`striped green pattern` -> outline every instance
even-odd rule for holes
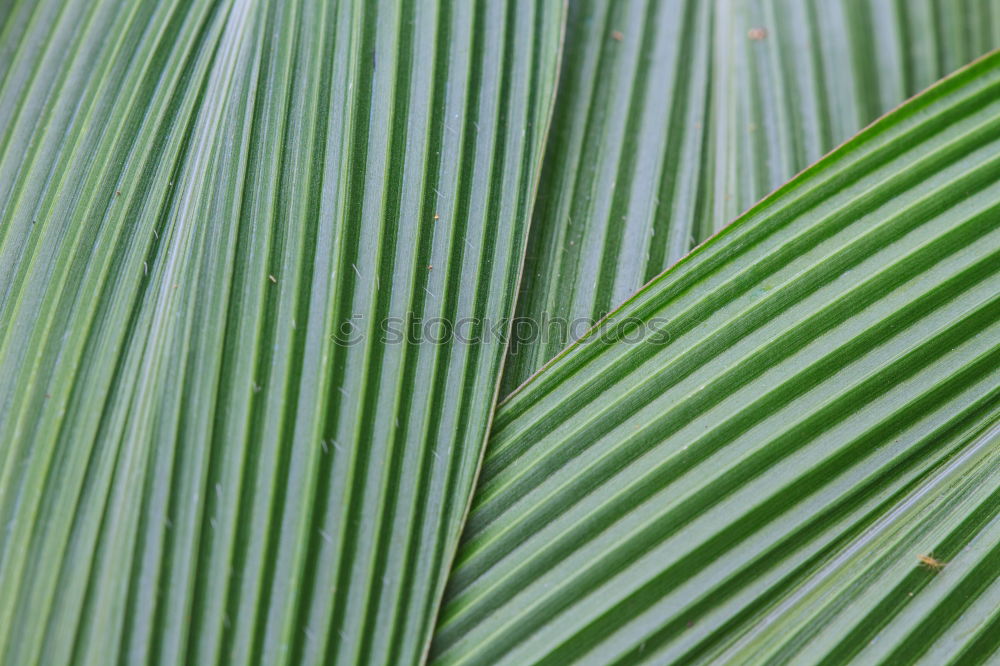
[[[504,348],[497,336],[457,345],[412,338],[392,345],[379,331],[382,320],[510,316],[555,85],[563,9],[559,3],[435,1],[17,0],[0,2],[0,551],[0,662],[7,664],[417,663],[426,645],[488,428]]]
[[[539,323],[546,335],[510,347],[501,394],[508,394],[589,327],[584,322],[600,318],[714,232],[870,122],[943,76],[1000,44],[1000,0],[578,0],[571,3],[562,76],[540,192],[536,203],[517,315]]]
[[[1000,53],[982,60],[883,118],[758,205],[649,285],[500,405],[432,649],[438,664],[693,663],[805,663],[855,654],[887,657],[944,654],[973,663],[987,659],[997,640],[998,480],[1000,387]],[[920,566],[921,553],[949,562],[938,574]]]
[[[524,321],[523,342],[513,342],[505,366],[501,395],[507,394],[567,345],[569,333],[581,334],[601,315],[631,296],[638,287],[689,250],[698,212],[708,105],[712,3],[699,0],[579,0],[570,3],[560,82],[539,193],[535,206],[517,312]],[[534,322],[544,337],[532,334],[529,322]]]
[[[996,0],[725,0],[718,0],[713,48],[714,65],[711,151],[714,168],[702,228],[704,234],[718,229],[879,116],[946,75],[1000,45],[1000,2]]]

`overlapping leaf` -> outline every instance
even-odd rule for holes
[[[165,0],[161,2],[0,0],[0,663],[419,663],[427,641],[495,398],[504,317],[510,315],[550,104],[562,10],[559,2]],[[996,55],[895,113],[762,204],[648,288],[503,405],[433,651],[438,662],[777,662],[793,660],[986,661],[998,646],[1000,274],[1000,64]],[[882,111],[998,42],[1000,10],[995,1],[571,2],[570,39],[528,261],[521,315],[590,319],[617,304],[698,241]],[[512,356],[509,389],[561,349],[561,337]],[[411,338],[463,322],[463,340]]]
[[[712,172],[701,233],[716,231],[867,124],[946,75],[1000,45],[1000,1],[907,0],[902,2],[889,0],[719,0],[714,13],[711,152]]]
[[[649,285],[500,406],[433,645],[434,663],[698,663],[780,663],[796,658],[808,663],[858,654],[886,658],[941,654],[972,663],[989,659],[996,642],[1000,503],[996,502],[1000,379],[1000,53],[984,59],[882,119],[772,195]],[[919,555],[933,555],[949,562],[940,573],[921,568]]]
[[[517,313],[522,322],[507,357],[501,394],[506,395],[593,323],[595,317],[624,301],[645,282],[688,250],[699,210],[698,191],[705,184],[703,152],[707,129],[712,3],[695,0],[581,0],[570,3],[561,77],[538,198],[535,206]]]
[[[543,178],[535,211],[518,308],[521,341],[510,348],[502,393],[509,393],[601,317],[714,232],[871,121],[950,72],[1000,44],[1000,2],[936,0],[893,2],[889,0],[581,0],[571,3],[563,70]]]
[[[216,663],[416,663],[425,646],[487,429],[503,353],[502,340],[481,330],[488,318],[510,316],[554,85],[562,14],[560,3],[175,0],[159,2],[38,0],[0,6],[0,441],[0,661],[7,664]],[[396,335],[411,320],[472,320],[463,342]]]

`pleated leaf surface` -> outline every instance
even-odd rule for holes
[[[161,0],[18,0],[0,3],[0,598],[0,664],[418,663],[426,646],[488,428],[504,346],[485,322],[510,317],[554,91],[564,7],[559,2]],[[469,322],[462,339],[408,323],[437,319]]]
[[[870,122],[954,70],[1000,45],[1000,1],[988,0],[576,0],[570,3],[565,57],[545,166],[535,209],[517,311],[520,319],[506,364],[502,395],[507,395],[599,319],[717,230]]]
[[[976,664],[990,659],[996,646],[1000,504],[997,500],[1000,393],[1000,53],[966,68],[880,120],[771,195],[655,280],[500,405],[432,649],[433,664],[821,663],[865,654],[867,663],[942,663],[941,656]],[[921,563],[921,555],[946,564],[938,570]]]

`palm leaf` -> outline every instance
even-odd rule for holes
[[[7,663],[416,663],[426,644],[488,427],[503,352],[502,337],[483,334],[484,319],[510,316],[554,86],[562,17],[559,3],[195,1],[43,0],[0,5],[0,438],[0,661]],[[466,340],[392,339],[408,321],[437,317],[453,322],[476,318]]]
[[[651,283],[500,405],[432,649],[435,663],[727,663],[815,662],[853,655],[908,660],[943,653],[973,663],[987,659],[997,640],[998,483],[1000,387],[1000,53],[962,71],[883,118],[787,184]],[[922,567],[920,555],[949,562],[939,573]]]
[[[700,239],[724,225],[867,124],[946,75],[1000,45],[1000,2],[993,0],[950,1],[822,0],[722,0],[717,6],[714,40],[713,120],[710,152],[713,157],[713,177]]]
[[[509,352],[502,391],[505,396],[600,318],[718,229],[868,123],[948,73],[1000,44],[1000,2],[936,0],[893,2],[886,0],[714,0],[617,1],[581,0],[571,3],[563,70],[541,186],[534,213],[518,309],[521,329]]]
[[[569,335],[583,333],[596,318],[634,293],[640,285],[686,252],[698,212],[709,83],[712,3],[689,0],[659,2],[600,0],[579,0],[570,3],[561,76],[539,193],[535,206],[517,310],[517,318],[500,392],[504,396],[567,345]]]

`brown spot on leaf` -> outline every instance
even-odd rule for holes
[[[946,563],[934,557],[930,554],[921,554],[917,556],[921,564],[932,570],[937,571],[941,570],[946,564]]]

